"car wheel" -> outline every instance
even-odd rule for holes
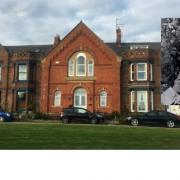
[[[98,122],[97,117],[96,119],[95,117],[91,119],[91,124],[97,124]]]
[[[4,117],[1,116],[0,118],[0,122],[3,122],[4,121]]]
[[[139,124],[139,120],[137,119],[132,119],[130,122],[132,126],[138,126]]]
[[[62,119],[63,123],[67,124],[68,122],[69,124],[69,118],[67,117],[63,117]]]
[[[166,122],[166,126],[169,128],[171,128],[175,127],[175,122],[173,120],[169,120]]]

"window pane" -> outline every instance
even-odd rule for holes
[[[100,106],[103,107],[107,106],[107,92],[103,91],[100,93]]]
[[[78,74],[79,75],[84,75],[85,73],[85,66],[83,65],[78,65],[78,70],[77,68]]]
[[[138,79],[143,79],[141,80],[145,79],[145,72],[138,72]]]
[[[75,96],[75,106],[79,106],[80,104],[80,100],[79,96]]]
[[[73,60],[70,60],[69,63],[69,71],[68,69],[69,73],[69,76],[73,76],[74,74],[74,64]]]
[[[85,106],[85,96],[81,96],[81,106]]]
[[[83,64],[84,66],[85,62],[85,58],[83,56],[79,56],[78,58],[78,62],[76,63],[81,64]]]
[[[145,91],[139,91],[141,92],[137,92],[137,99],[138,111],[141,112],[146,112],[147,110],[147,92]]]
[[[145,64],[138,64],[138,71],[145,71]]]
[[[27,65],[19,65],[18,68],[18,72],[19,70],[18,75],[18,80],[27,80]]]
[[[61,92],[60,91],[57,91],[55,92],[54,103],[55,106],[60,106],[61,104]]]

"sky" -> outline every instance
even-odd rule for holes
[[[0,7],[0,43],[4,45],[14,45],[37,44],[49,44],[53,43],[54,36],[57,34],[62,38],[78,24],[81,20],[101,38],[105,42],[115,42],[116,38],[116,19],[119,18],[118,23],[122,24],[122,42],[157,42],[161,40],[160,36],[161,18],[170,17],[180,17],[180,0],[63,0],[8,0],[1,0]]]

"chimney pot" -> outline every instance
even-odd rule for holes
[[[60,36],[57,34],[54,38],[54,46],[57,46],[59,44],[60,40]]]
[[[118,28],[116,30],[116,44],[119,48],[121,44],[121,30],[122,29]]]

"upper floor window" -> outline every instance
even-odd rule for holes
[[[153,79],[153,71],[152,64],[150,64],[150,81],[154,80]]]
[[[101,93],[100,91],[100,107],[106,107],[107,105],[107,92],[106,91],[102,91]]]
[[[68,76],[93,76],[94,74],[94,62],[92,56],[88,53],[78,53],[74,54],[71,58],[68,63]]]
[[[79,76],[85,76],[86,74],[86,61],[85,57],[81,55],[82,56],[77,57],[76,66],[76,72],[77,70],[76,75]]]
[[[130,69],[130,73],[131,71],[130,76],[130,80],[133,81],[135,80],[135,64],[131,64]]]
[[[54,106],[60,106],[61,104],[61,93],[58,89],[55,93],[54,100]]]
[[[2,67],[0,65],[0,82],[2,79]]]
[[[137,80],[147,80],[147,64],[145,63],[138,63],[137,66]]]
[[[88,76],[93,76],[94,72],[94,65],[92,60],[89,60],[88,63]]]
[[[69,76],[74,76],[74,62],[71,58],[71,60],[69,60],[68,67],[68,72]]]
[[[26,81],[27,79],[27,65],[25,64],[22,65],[21,63],[19,66],[18,64],[18,80],[22,81]]]

